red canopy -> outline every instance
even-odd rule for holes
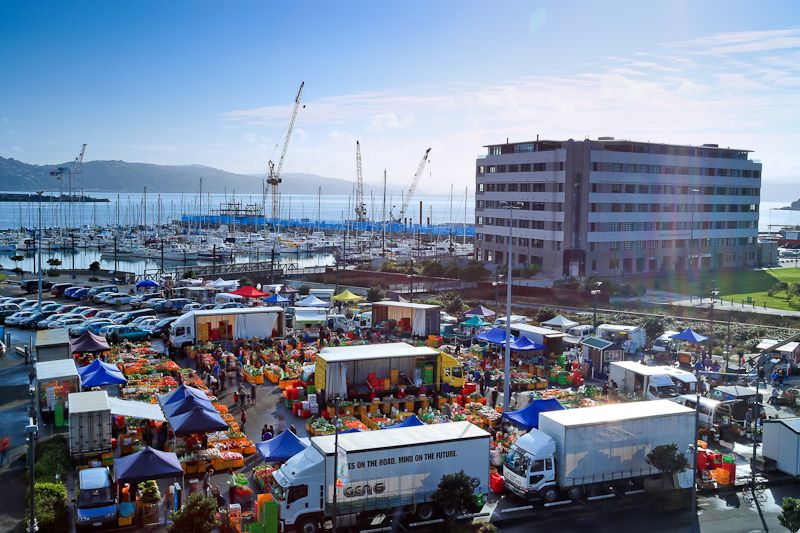
[[[235,294],[247,298],[258,298],[268,296],[269,294],[260,291],[252,286],[243,286],[236,290],[231,292],[230,294]]]

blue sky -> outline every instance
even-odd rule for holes
[[[116,159],[171,164],[200,163],[238,172],[262,172],[280,140],[298,84],[305,79],[304,108],[300,114],[285,169],[351,179],[355,171],[354,143],[361,139],[366,180],[376,182],[385,167],[394,183],[407,183],[426,147],[433,147],[429,172],[419,187],[440,192],[473,184],[474,160],[484,144],[510,139],[596,137],[601,135],[690,144],[709,142],[751,149],[765,164],[765,182],[795,182],[800,172],[795,148],[800,144],[800,9],[798,2],[688,1],[484,2],[473,1],[399,2],[0,2],[0,155],[37,164],[71,160],[85,141],[88,159]]]

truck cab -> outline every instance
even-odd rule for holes
[[[114,494],[113,485],[109,469],[105,467],[83,469],[79,472],[75,490],[75,524],[78,531],[112,525],[117,523],[117,502]]]
[[[546,502],[553,502],[558,495],[556,488],[555,455],[555,442],[551,437],[533,428],[530,432],[520,437],[507,453],[504,465],[505,480],[510,491],[526,499],[541,499]]]
[[[315,448],[311,446],[291,458],[279,469],[273,473],[274,482],[271,487],[271,493],[274,501],[278,503],[279,509],[278,515],[282,526],[297,526],[297,531],[313,533],[320,531],[324,509],[322,504],[326,499],[323,493],[325,482],[324,476],[325,468],[325,459]]]
[[[327,325],[328,329],[340,334],[354,329],[356,324],[345,316],[344,314],[329,314],[327,317]]]

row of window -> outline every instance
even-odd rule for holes
[[[634,222],[612,222],[590,223],[590,231],[593,232],[668,231],[714,230],[737,229],[757,229],[757,221],[753,220],[737,220],[733,221],[683,221],[666,221],[658,222],[654,221]]]
[[[614,241],[608,244],[607,249],[612,251],[623,250],[667,249],[676,248],[704,249],[752,245],[756,243],[756,237],[734,237],[730,238],[716,238],[664,240]],[[598,251],[601,247],[605,248],[604,244],[594,242],[590,244],[590,251]]]
[[[551,250],[561,251],[561,240],[546,241],[541,239],[537,239],[521,237],[512,237],[512,246],[516,246],[541,249],[545,248],[547,242],[551,243],[549,246]],[[508,236],[477,233],[476,236],[476,241],[483,243],[502,245],[508,245]]]
[[[515,218],[513,221],[513,228],[530,229],[535,229],[557,231],[562,231],[563,222],[558,221],[548,221],[524,219],[519,219]],[[476,216],[476,225],[481,226],[508,227],[510,219],[495,217],[488,217]]]
[[[604,144],[602,150],[607,151],[634,153],[643,153],[692,157],[699,157],[747,160],[748,152],[742,151],[720,149],[713,147],[700,147],[667,145],[651,144],[615,143],[613,144]]]
[[[655,259],[650,260],[649,272],[653,272],[660,268],[662,270],[685,270],[688,263],[691,263],[692,268],[697,268],[698,259],[696,256],[690,257],[678,256],[674,257],[666,256],[661,258],[660,263],[660,267]],[[645,258],[613,258],[608,260],[608,270],[617,271],[621,269],[623,273],[639,273],[648,272]],[[721,261],[725,264],[735,263],[739,257],[746,258],[745,261],[752,262],[756,260],[756,252],[747,252],[740,255],[733,252],[723,254],[719,254],[716,263]],[[711,267],[713,263],[711,258],[703,257],[701,260],[703,269]],[[597,272],[597,261],[592,259],[591,266],[591,271]]]
[[[759,208],[758,204],[695,204],[689,203],[673,204],[659,204],[655,203],[651,204],[619,203],[593,203],[589,204],[591,212],[603,213],[604,212],[625,212],[629,213],[638,212],[679,212],[718,213],[723,212],[736,213],[757,212]]]
[[[536,152],[536,143],[517,143],[519,144],[514,144],[511,150],[504,150],[502,145],[494,146],[489,147],[488,152],[489,155],[501,155],[504,153],[529,153]]]
[[[592,193],[599,193],[654,194],[677,195],[706,195],[729,196],[759,196],[760,192],[760,188],[744,187],[694,187],[687,185],[680,186],[676,185],[646,184],[622,184],[592,183]]]
[[[592,171],[644,174],[676,175],[707,176],[737,177],[754,178],[761,178],[761,170],[702,167],[697,167],[666,165],[625,163],[605,162],[592,162]]]
[[[557,202],[515,202],[516,209],[531,211],[540,211],[555,210],[559,212],[563,210],[563,203]],[[503,205],[505,201],[497,200],[476,200],[476,209],[506,209],[507,207]]]
[[[476,169],[476,175],[481,176],[485,174],[505,173],[530,172],[563,171],[565,162],[541,162],[539,163],[529,163],[501,165],[478,165]]]
[[[538,182],[534,183],[529,182],[525,183],[478,183],[478,192],[531,192],[535,193],[550,192],[563,192],[563,183],[548,183]]]

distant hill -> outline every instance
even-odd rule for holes
[[[91,161],[83,163],[83,175],[80,185],[76,176],[73,180],[73,188],[113,192],[142,192],[146,185],[148,192],[194,192],[198,190],[200,177],[203,177],[203,192],[220,193],[225,191],[246,194],[261,194],[262,176],[237,174],[202,165],[161,165],[120,161]],[[58,180],[49,173],[59,166],[72,166],[72,164],[32,165],[13,159],[0,157],[0,190],[15,191],[58,190]],[[353,192],[353,181],[302,173],[286,173],[281,188],[282,194],[315,194],[320,186],[324,195],[347,195]],[[369,188],[376,190],[379,186],[370,183]],[[63,186],[67,191],[66,175]]]

